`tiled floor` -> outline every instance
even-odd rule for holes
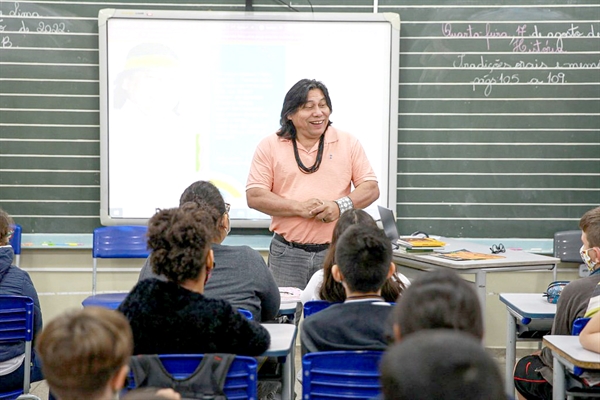
[[[33,383],[31,393],[37,395],[42,400],[46,400],[48,397],[48,387],[45,381]],[[499,363],[499,366],[502,376],[504,376],[505,360],[505,349],[489,349],[489,350]],[[301,370],[301,362],[300,347],[298,346],[296,350],[295,366],[297,372]],[[295,390],[297,395],[295,399],[301,399],[302,388],[300,383],[296,380]],[[517,357],[522,357],[534,351],[520,348],[517,352]]]

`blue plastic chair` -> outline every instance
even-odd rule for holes
[[[90,296],[83,300],[82,305],[83,307],[87,307],[94,306],[101,307],[113,310],[117,309],[127,296],[130,293],[105,293],[101,294]]]
[[[19,224],[10,225],[13,229],[13,234],[10,240],[10,244],[13,249],[15,257],[14,260],[14,265],[19,266],[20,261],[22,234],[22,228]]]
[[[257,400],[257,362],[255,358],[244,356],[236,356],[228,371],[224,385],[224,392],[229,400]],[[167,354],[158,356],[166,370],[176,379],[185,379],[195,371],[204,356],[203,354]],[[127,390],[135,389],[135,379],[133,374],[130,370],[128,379]]]
[[[337,303],[328,302],[330,301],[320,300],[311,300],[313,301],[308,301],[303,305],[304,318],[306,318],[315,313],[327,308],[331,305]]]
[[[31,363],[34,320],[34,303],[31,297],[10,295],[0,295],[0,343],[8,343],[12,344],[25,341],[25,356],[24,365],[28,367]],[[0,399],[5,400],[22,399],[41,400],[36,395],[29,394],[30,388],[30,368],[24,368],[23,389],[9,392],[0,392]]]
[[[148,258],[150,251],[147,246],[147,226],[111,226],[96,228],[93,233],[93,247],[92,251],[93,261],[92,295],[96,295],[97,283],[97,258]]]
[[[328,351],[309,353],[304,356],[302,361],[303,375],[302,386],[303,400],[359,399],[361,400],[375,398],[380,395],[381,391],[379,365],[383,352],[379,351]]]
[[[572,326],[572,330],[571,334],[575,336],[578,336],[585,327],[591,318],[580,317],[575,319]]]
[[[236,309],[249,320],[253,320],[253,314],[248,310],[241,308]]]
[[[567,380],[572,383],[572,387],[567,389],[566,393],[568,399],[579,398],[600,398],[600,386],[589,387],[587,386],[582,386],[580,382],[572,378]],[[579,335],[591,318],[579,317],[573,322],[571,334],[575,336]],[[573,375],[580,376],[585,370],[579,367],[573,367]]]

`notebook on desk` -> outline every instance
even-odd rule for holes
[[[383,229],[387,237],[391,240],[394,250],[409,252],[431,252],[435,250],[444,250],[445,243],[433,238],[423,237],[400,236],[397,229],[396,220],[392,210],[378,205],[378,208]]]

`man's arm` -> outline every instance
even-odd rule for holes
[[[363,209],[371,205],[374,201],[378,199],[380,194],[378,185],[377,181],[365,181],[356,187],[354,191],[351,192],[349,196],[352,201],[355,208]]]
[[[278,195],[268,190],[260,188],[249,188],[246,192],[248,206],[259,211],[272,216],[279,216],[288,217],[297,216],[305,218],[313,218],[315,215],[310,212],[320,205],[322,201],[315,198],[304,201],[298,201],[290,199],[285,199]]]
[[[370,180],[372,181],[365,181],[356,187],[348,196],[352,201],[354,208],[361,209],[366,208],[376,200],[377,200],[380,194],[377,181]],[[311,211],[314,216],[318,219],[324,219],[328,222],[332,222],[336,220],[340,217],[340,209],[335,201],[336,199],[331,199],[324,202],[324,204],[318,206]]]

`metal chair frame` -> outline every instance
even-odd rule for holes
[[[13,229],[13,234],[10,240],[10,244],[12,247],[15,255],[14,260],[14,265],[19,266],[20,264],[20,259],[22,243],[22,228],[20,224],[11,225]]]
[[[26,296],[6,295],[0,295],[0,343],[11,343],[25,341],[25,347],[24,371],[23,384],[23,389],[9,392],[0,392],[0,399],[5,400],[11,400],[15,399],[22,400],[40,400],[40,398],[30,393],[31,379],[31,366],[34,319],[34,303],[32,299]]]

